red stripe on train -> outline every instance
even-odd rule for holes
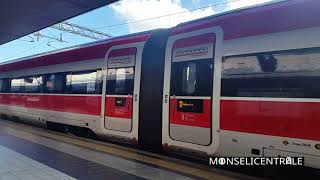
[[[200,45],[207,44],[213,44],[215,40],[215,35],[212,33],[207,33],[209,34],[204,34],[196,36],[195,36],[188,38],[181,39],[176,41],[173,46],[174,49],[180,48],[184,48],[187,47]]]
[[[199,113],[185,112],[181,112],[177,110],[178,102],[179,99],[170,99],[170,124],[184,125],[189,126],[200,127],[207,128],[211,128],[211,100],[209,99],[203,100],[203,112]]]
[[[17,94],[0,94],[0,104],[30,108],[46,110],[57,111],[62,112],[82,114],[95,115],[101,115],[101,96],[78,96],[72,95],[74,96],[62,95],[39,95]]]
[[[132,48],[116,49],[111,51],[109,54],[109,57],[115,57],[122,56],[135,55],[137,53],[137,49],[134,47]]]
[[[68,63],[87,60],[93,60],[101,58],[104,58],[108,49],[114,46],[133,43],[147,41],[150,35],[149,33],[145,33],[145,34],[128,37],[114,39],[99,43],[95,43],[91,45],[81,47],[71,48],[59,51],[44,55],[28,58],[22,61],[13,62],[0,65],[0,71],[5,72],[24,69],[59,64]]]
[[[131,120],[132,118],[132,97],[106,97],[106,105],[105,116],[109,117],[113,117],[126,119]]]
[[[193,31],[216,26],[221,26],[224,32],[224,39],[226,40],[271,33],[289,31],[293,30],[313,27],[320,26],[320,21],[315,17],[320,17],[320,13],[319,9],[320,5],[320,0],[293,0],[289,1],[278,3],[261,7],[253,8],[247,10],[239,11],[215,17],[197,21],[178,26],[171,31],[171,35],[176,35]]]
[[[278,136],[315,140],[320,140],[320,123],[319,119],[320,115],[320,103],[312,102],[288,102],[254,101],[226,100],[221,100],[221,120],[220,125],[221,129],[233,131],[245,132],[259,134]]]

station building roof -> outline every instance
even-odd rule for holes
[[[55,24],[73,17],[114,2],[119,0],[56,0],[29,0],[25,1],[17,0],[2,0],[0,7],[0,21],[1,25],[0,32],[0,45],[5,43],[19,38]]]

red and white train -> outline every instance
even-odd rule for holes
[[[320,0],[289,0],[225,13],[178,25],[174,28],[155,30],[101,41],[4,63],[0,65],[0,114],[50,126],[59,124],[90,129],[100,137],[111,139],[124,140],[137,144],[146,149],[155,150],[178,151],[185,154],[223,156],[305,156],[305,166],[320,168],[320,23]]]

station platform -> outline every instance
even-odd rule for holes
[[[87,180],[92,179],[96,180],[101,179],[161,179],[165,180],[170,179],[217,179],[221,180],[236,179],[248,179],[231,172],[226,172],[205,166],[174,158],[151,153],[135,149],[98,141],[68,135],[40,128],[4,120],[0,120],[0,180],[40,180],[63,179],[67,180],[76,179],[83,179]]]

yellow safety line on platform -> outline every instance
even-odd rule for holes
[[[25,125],[15,124],[3,121],[0,121],[0,123],[5,129],[9,133],[15,136],[31,141],[35,143],[40,144],[37,140],[29,135],[37,135],[45,137],[51,139],[69,144],[71,144],[90,149],[118,156],[125,158],[142,162],[158,166],[169,169],[189,175],[201,178],[208,179],[217,179],[221,180],[236,179],[227,175],[223,175],[223,173],[218,171],[214,169],[210,170],[206,170],[192,167],[174,162],[152,157],[139,153],[108,146],[108,145],[93,143],[88,141],[80,140],[76,138],[68,137],[56,134],[44,132],[44,131],[37,130],[33,127]]]

